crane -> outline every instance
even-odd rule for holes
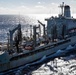
[[[44,24],[38,20],[38,23],[41,23],[39,24],[43,26],[43,36],[47,35],[45,33],[45,24]]]
[[[21,25],[20,23],[17,27],[11,30],[9,30],[9,34],[10,40],[9,38],[10,48],[12,51],[13,47],[13,35],[16,30],[21,31]],[[19,34],[20,36],[22,35],[20,34]]]

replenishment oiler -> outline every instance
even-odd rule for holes
[[[47,22],[47,27],[44,26],[46,25],[42,23],[38,20],[39,25],[37,26],[31,26],[30,24],[31,29],[30,31],[34,33],[32,34],[30,34],[30,38],[23,37],[22,34],[21,28],[21,24],[20,24],[15,28],[11,30],[9,30],[8,37],[8,43],[4,45],[0,43],[0,72],[6,71],[12,69],[16,68],[22,65],[35,61],[43,57],[43,56],[47,56],[52,54],[56,52],[60,49],[64,49],[65,48],[69,45],[72,45],[76,43],[76,18],[75,20],[72,16],[71,18],[70,6],[69,5],[65,5],[64,2],[59,6],[61,9],[61,14],[58,15],[58,17],[53,17],[53,16],[47,19],[45,19]],[[41,32],[40,28],[42,24],[43,28],[43,35],[40,35]],[[40,32],[37,32],[37,28],[38,30],[39,28]],[[14,36],[15,31],[16,33]]]

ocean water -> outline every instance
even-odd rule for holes
[[[61,51],[62,50],[58,50],[58,52],[53,55],[52,55],[48,57],[44,56],[43,58],[36,62],[22,66],[16,69],[8,71],[8,72],[0,74],[1,75],[76,75],[76,56],[75,52],[73,52],[73,49],[72,48],[74,48],[70,45],[66,48],[67,50]],[[22,27],[22,28],[23,35],[26,35],[26,30],[28,29],[29,32],[29,26],[32,25],[38,25],[37,19],[38,20],[42,21],[41,22],[46,24],[45,18],[50,18],[51,14],[30,14],[28,15],[0,15],[0,42],[8,41],[7,40],[7,36],[8,38],[7,34],[9,31],[10,30],[14,28],[20,23]],[[66,55],[68,51],[69,54],[64,56],[64,58],[62,54],[66,53]],[[74,47],[76,48],[76,44]],[[69,50],[68,49],[71,49],[72,49],[72,50]]]
[[[1,42],[6,41],[7,41],[7,33],[9,33],[9,29],[10,30],[16,27],[19,23],[20,20],[21,23],[23,28],[26,27],[25,28],[27,27],[25,25],[29,24],[28,21],[28,19],[30,23],[30,21],[29,17],[26,16],[26,21],[25,18],[22,16],[19,17],[18,15],[0,15],[0,41],[3,41]],[[23,26],[24,26],[24,27],[23,27]],[[23,30],[23,29],[22,29],[22,30]]]

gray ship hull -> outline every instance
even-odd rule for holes
[[[50,55],[56,52],[60,49],[64,49],[65,48],[69,45],[75,44],[76,42],[76,36],[71,37],[70,38],[69,37],[70,41],[56,46],[54,47],[50,45],[49,46],[50,48],[46,47],[46,48],[47,49],[40,52],[35,53],[37,54],[30,55],[26,57],[20,58],[19,59],[10,61],[10,58],[8,62],[4,63],[0,63],[0,72],[4,71],[15,68],[28,63],[32,62],[41,58],[44,56]],[[51,46],[52,47],[50,47],[50,46]]]

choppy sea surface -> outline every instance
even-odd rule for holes
[[[76,45],[71,46],[70,44],[64,51],[60,50],[54,54],[47,57],[45,56],[39,60],[33,63],[25,65],[13,70],[11,70],[5,73],[1,73],[0,75],[76,75]],[[45,19],[46,18],[48,18],[52,15],[40,14],[42,15],[38,14],[30,14],[28,15],[0,15],[0,42],[8,41],[7,40],[7,36],[8,38],[7,34],[9,31],[10,30],[13,28],[14,28],[20,23],[22,27],[22,31],[25,36],[26,34],[26,33],[27,28],[29,32],[29,26],[32,25],[38,25],[37,19],[38,20],[39,20],[44,23],[46,24]]]

